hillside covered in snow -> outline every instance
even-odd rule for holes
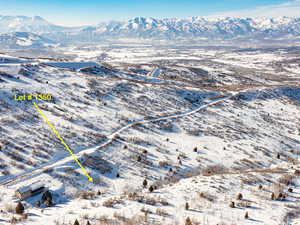
[[[76,219],[80,225],[195,225],[238,224],[295,225],[300,223],[300,169],[299,165],[300,145],[300,73],[299,48],[239,48],[183,46],[162,46],[111,44],[56,47],[57,55],[45,57],[23,57],[24,51],[7,51],[0,55],[0,224],[49,225],[74,225]],[[37,104],[93,179],[91,183],[80,167],[37,110],[33,103]],[[49,101],[43,100],[26,101],[16,100],[15,96],[41,93],[53,95]],[[48,189],[47,194],[38,192],[40,185]],[[34,188],[37,193],[25,192]],[[29,196],[20,199],[21,194]]]

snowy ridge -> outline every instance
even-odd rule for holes
[[[300,33],[300,18],[294,18],[283,17],[275,18],[213,18],[193,17],[186,19],[164,19],[160,20],[149,18],[137,17],[126,22],[112,26],[111,24],[105,24],[104,28],[102,23],[98,28],[105,34],[112,34],[114,33],[123,36],[128,36],[150,38],[163,38],[188,37],[225,38],[233,38],[242,36],[265,37],[274,37],[288,35],[293,35],[298,36]]]
[[[12,33],[4,34],[0,34],[0,46],[5,49],[8,48],[12,49],[19,48],[27,47],[34,48],[40,48],[45,47],[54,46],[55,43],[53,41],[33,33],[27,32],[14,32]]]
[[[0,33],[20,31],[37,33],[54,40],[66,41],[70,40],[93,41],[97,41],[105,39],[134,38],[159,39],[197,38],[206,39],[218,39],[249,38],[261,39],[270,38],[283,38],[300,37],[300,18],[288,17],[264,18],[242,18],[220,17],[215,18],[199,17],[192,17],[184,19],[172,18],[160,19],[141,17],[136,17],[127,21],[119,21],[103,22],[96,26],[72,27],[73,28],[53,25],[40,17],[22,17],[0,16]]]

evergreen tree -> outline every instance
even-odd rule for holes
[[[147,180],[145,179],[143,182],[143,187],[146,188],[148,184]]]
[[[80,225],[77,219],[76,219],[74,223],[74,225]]]

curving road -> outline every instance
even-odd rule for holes
[[[107,146],[112,143],[116,136],[120,134],[125,130],[137,125],[165,120],[183,117],[188,116],[197,112],[212,105],[217,104],[224,101],[229,99],[239,94],[241,92],[233,92],[228,95],[211,101],[194,109],[168,115],[150,119],[144,119],[135,121],[128,124],[118,129],[108,136],[105,141],[95,146],[86,149],[79,152],[74,155],[79,158],[85,154],[89,154]],[[50,162],[32,170],[23,173],[7,179],[7,180],[1,182],[0,185],[4,185],[11,184],[25,178],[30,178],[28,177],[39,175],[37,174],[42,173],[46,170],[50,170],[69,162],[73,161],[75,159],[71,156],[69,156],[60,160],[56,162]]]

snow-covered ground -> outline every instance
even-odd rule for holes
[[[148,46],[108,46],[100,45],[94,48],[64,48],[66,54],[77,55],[72,62],[52,62],[51,66],[40,59],[27,61],[2,54],[0,62],[0,210],[0,224],[9,224],[18,219],[20,224],[73,224],[76,218],[82,224],[89,222],[93,224],[186,224],[187,217],[195,224],[297,224],[299,220],[299,176],[296,172],[300,152],[299,111],[300,98],[299,75],[296,70],[286,68],[299,68],[295,55],[283,50],[231,51],[222,49],[211,50],[192,48],[160,48]],[[51,93],[55,101],[37,103],[95,181],[91,184],[83,172],[38,113],[32,102],[16,102],[13,98],[14,94]],[[15,197],[15,190],[36,182],[43,183],[53,193],[54,207],[37,206],[40,195],[24,200],[26,217],[14,214],[14,207],[19,200]],[[240,192],[243,196],[236,200]],[[278,197],[279,192],[286,197]],[[145,178],[148,184],[143,187]],[[271,199],[272,191],[276,197]],[[249,218],[244,218],[247,211]]]

